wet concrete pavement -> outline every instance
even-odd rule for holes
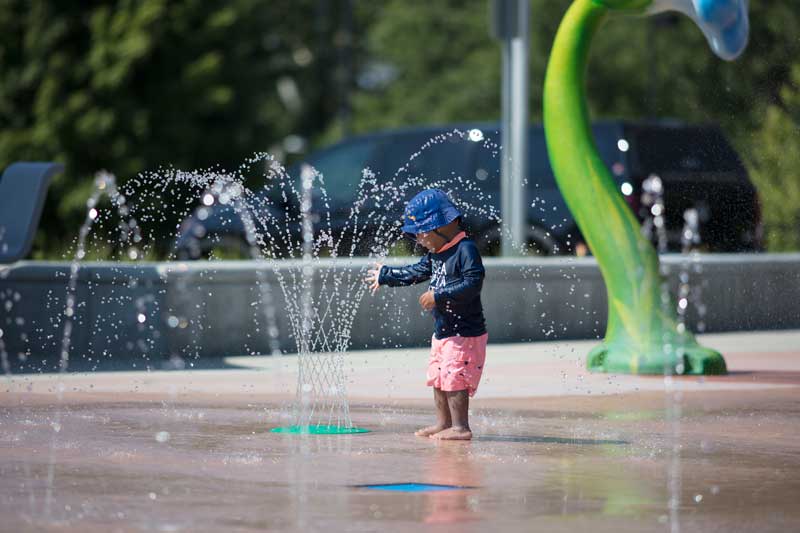
[[[63,400],[57,400],[58,380],[52,376],[17,376],[0,386],[0,531],[431,531],[695,531],[790,531],[800,529],[800,344],[800,331],[770,343],[768,334],[718,336],[713,346],[728,343],[726,354],[732,374],[724,378],[676,380],[676,394],[664,394],[664,378],[584,375],[574,363],[584,356],[582,343],[495,348],[493,379],[498,385],[482,388],[472,405],[471,419],[477,438],[471,442],[438,442],[413,436],[412,431],[431,420],[430,391],[400,374],[402,363],[387,364],[382,353],[354,353],[351,360],[368,359],[354,371],[351,407],[355,424],[373,430],[370,434],[345,436],[294,436],[269,433],[268,429],[288,421],[290,396],[271,375],[281,371],[293,392],[293,373],[253,360],[254,369],[172,373],[109,373],[65,376]],[[469,487],[450,491],[413,493],[372,491],[355,485],[402,482],[436,483]]]

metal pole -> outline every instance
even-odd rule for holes
[[[526,243],[526,202],[525,183],[527,176],[528,134],[528,61],[529,39],[529,0],[492,0],[493,25],[492,32],[502,43],[502,70],[501,181],[501,215],[503,220],[501,253],[504,257],[519,255],[520,247]]]

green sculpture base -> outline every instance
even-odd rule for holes
[[[701,346],[695,342],[689,346],[673,349],[670,353],[665,352],[663,344],[637,348],[633,343],[621,342],[612,343],[604,342],[591,350],[587,359],[587,366],[590,371],[595,372],[634,374],[659,374],[722,375],[727,373],[726,364],[721,354],[715,350]]]
[[[635,13],[650,14],[666,9],[682,11],[692,17],[704,31],[715,53],[726,59],[734,59],[745,47],[748,24],[745,1],[706,0],[702,2],[682,0],[574,0],[565,14],[557,32],[548,63],[543,92],[544,111],[543,118],[549,157],[559,189],[599,267],[607,290],[609,306],[607,329],[604,342],[589,353],[587,365],[591,371],[636,374],[726,374],[726,364],[718,351],[700,346],[690,332],[679,331],[676,303],[672,297],[663,295],[658,255],[650,240],[643,236],[639,221],[621,194],[619,185],[608,169],[595,144],[585,92],[585,79],[592,39],[609,16]],[[723,33],[731,39],[719,38]]]
[[[292,425],[294,426],[272,428],[270,431],[274,433],[299,434],[329,435],[346,434],[358,434],[370,432],[368,429],[353,427],[345,427],[330,425],[310,425],[306,426]]]

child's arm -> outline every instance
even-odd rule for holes
[[[399,286],[407,286],[423,282],[431,278],[431,263],[429,254],[425,254],[418,263],[401,267],[381,266],[378,276],[378,285],[386,285],[394,287]]]
[[[464,302],[469,300],[481,292],[485,272],[481,258],[476,246],[465,246],[459,251],[460,255],[461,271],[463,279],[458,282],[448,286],[437,289],[434,292],[435,301],[437,305],[445,305],[448,301],[459,302]]]

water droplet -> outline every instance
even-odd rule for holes
[[[483,132],[479,129],[476,128],[469,130],[468,135],[469,140],[475,142],[479,142],[483,140],[484,138]]]

